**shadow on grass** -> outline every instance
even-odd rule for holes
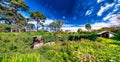
[[[120,41],[116,41],[118,42],[112,42],[109,44],[114,44],[120,46]]]

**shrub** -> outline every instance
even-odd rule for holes
[[[97,37],[95,34],[78,34],[80,35],[77,34],[75,35],[69,35],[69,36],[68,40],[72,41],[76,41],[82,39],[87,39],[95,41]]]
[[[113,36],[115,37],[112,37],[112,39],[120,41],[120,30]]]
[[[10,30],[10,25],[4,24],[0,24],[0,32],[9,32]]]

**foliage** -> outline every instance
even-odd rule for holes
[[[10,0],[10,3],[16,6],[15,8],[18,7],[16,8],[21,8],[23,10],[28,10],[29,8],[24,2],[24,0]]]
[[[111,39],[118,40],[120,41],[120,29],[114,36],[115,37],[111,37],[113,38]]]
[[[9,32],[10,30],[10,25],[4,24],[0,24],[0,32]]]
[[[89,32],[91,29],[91,25],[90,24],[86,24],[85,27]]]
[[[67,36],[69,36],[68,40],[73,41],[77,41],[83,39],[85,39],[94,40],[92,41],[96,40],[97,36],[93,33],[87,32],[82,32],[79,34],[71,34]]]
[[[8,22],[9,23],[5,23],[11,25],[11,30],[12,31],[13,31],[12,28],[16,29],[14,30],[21,29],[24,27],[25,27],[26,21],[25,17],[23,17],[23,14],[22,16],[19,12],[18,14],[19,11],[23,11],[27,12],[29,9],[29,8],[24,2],[24,0],[2,0],[2,2],[0,2],[2,7],[5,9],[2,9],[2,13],[1,11],[2,15],[1,13],[2,19],[3,20],[4,20]],[[13,25],[15,25],[15,27],[12,26]],[[5,4],[5,2],[6,2],[6,3]]]
[[[37,28],[37,32],[38,30],[39,26],[38,28],[39,25],[44,26],[43,23],[44,21],[45,23],[46,16],[45,16],[41,13],[38,11],[34,11],[33,13],[32,11],[30,17],[36,21],[37,21],[37,26],[36,24]],[[41,20],[42,20],[42,21],[41,22]]]
[[[32,54],[18,54],[12,55],[12,56],[8,58],[7,56],[4,56],[0,62],[40,62],[40,55],[35,53],[30,53]]]
[[[58,30],[59,32],[63,24],[63,21],[59,20],[56,21],[56,22]]]
[[[63,24],[63,21],[59,20],[55,21],[49,24],[50,29],[54,32],[58,32],[59,31],[60,33],[60,30]]]
[[[75,36],[79,33],[68,33],[70,34],[62,33],[55,34],[51,33],[37,32],[17,33],[5,33],[1,32],[0,35],[0,54],[1,54],[0,58],[0,62],[9,62],[7,61],[15,62],[13,61],[20,62],[37,62],[41,62],[39,61],[46,62],[79,62],[84,61],[101,62],[111,62],[109,61],[119,62],[120,54],[120,42],[118,41],[113,40],[104,38],[97,38],[96,41],[92,41],[84,39],[74,41],[68,41],[70,35]],[[30,48],[32,41],[32,36],[42,35],[45,39],[45,42],[53,41],[56,40],[58,36],[61,36],[65,38],[64,42],[55,42],[55,44],[43,46],[39,49],[37,49],[31,50]],[[79,35],[93,34],[94,33],[87,32],[83,32]],[[32,61],[29,61],[30,60]]]
[[[30,17],[34,19],[38,18],[42,20],[46,19],[46,18],[43,14],[38,11],[34,11],[33,13],[32,11]]]
[[[82,62],[80,61],[87,62],[85,61],[90,62],[88,61],[97,62],[108,62],[112,61],[119,62],[118,58],[120,58],[119,54],[120,56],[119,50],[120,50],[119,48],[120,46],[115,47],[113,46],[109,46],[109,44],[100,43],[98,42],[94,42],[87,40],[82,39],[81,41],[75,42],[76,41],[70,42],[61,42],[54,44],[50,46],[44,46],[39,49],[40,53],[43,58],[40,60],[45,61],[46,59],[46,62],[50,62],[48,61],[53,62]]]
[[[84,31],[80,28],[76,31],[79,33],[83,32]]]
[[[57,23],[53,22],[52,23],[51,22],[49,26],[50,28],[54,33],[56,30],[56,24]]]

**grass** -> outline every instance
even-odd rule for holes
[[[4,56],[1,61],[2,62],[40,62],[40,55],[38,54],[33,53],[31,54],[17,54],[8,58],[8,56]]]
[[[95,42],[87,40],[80,40],[82,41],[76,41],[78,42],[73,41],[71,42],[60,42],[50,46],[44,46],[41,48],[39,50],[41,54],[41,56],[42,56],[47,60],[51,62],[75,62],[86,61],[90,62],[88,61],[97,62],[111,62],[109,61],[119,62],[120,60],[117,58],[120,58],[120,51],[119,53],[120,49],[119,48],[120,46],[115,47],[111,46],[108,45],[110,44],[99,43],[101,42]],[[40,59],[43,60],[45,59]]]
[[[88,62],[120,62],[119,57],[120,59],[120,41],[118,41],[110,39],[102,38],[98,37],[95,41],[88,40],[86,39],[82,39],[74,41],[67,41],[69,34],[64,34],[64,33],[56,35],[57,36],[61,35],[61,36],[65,37],[66,40],[63,42],[55,42],[55,44],[43,46],[41,48],[33,50],[31,49],[30,48],[32,42],[32,38],[33,36],[42,35],[43,37],[47,37],[46,40],[50,41],[52,37],[51,33],[38,32],[40,33],[35,32],[37,33],[0,33],[0,62],[79,62],[83,61]],[[70,35],[72,35],[71,33]]]

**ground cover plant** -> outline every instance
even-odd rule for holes
[[[30,49],[30,48],[32,41],[32,37],[38,35],[42,35],[43,37],[47,37],[47,40],[53,40],[52,37],[51,33],[47,33],[47,34],[42,32],[36,33],[38,32],[26,33],[5,33],[1,32],[0,35],[0,62],[7,62],[11,60],[11,62],[29,62],[30,59],[33,62],[76,62],[85,61],[102,62],[108,62],[112,61],[119,62],[118,58],[120,58],[119,52],[120,50],[120,41],[118,41],[110,39],[98,37],[94,41],[92,40],[82,38],[82,39],[70,41],[69,39],[68,41],[69,35],[72,35],[72,33],[67,34],[61,33],[63,34],[56,34],[56,36],[63,36],[68,40],[64,40],[64,42],[56,42],[55,40],[55,44],[43,46],[38,49]],[[66,34],[66,36],[64,35]],[[75,36],[75,33],[74,34]],[[48,38],[49,37],[51,38]]]

